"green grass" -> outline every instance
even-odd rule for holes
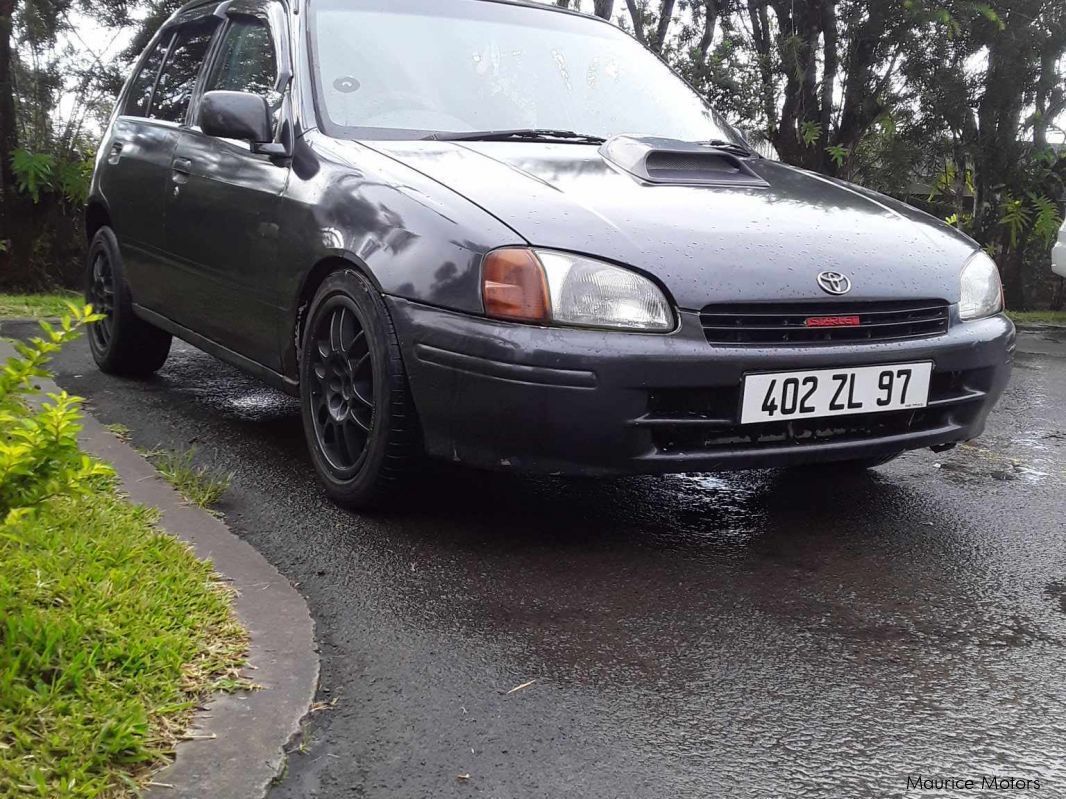
[[[1066,325],[1066,311],[1031,311],[1027,312],[1015,311],[1011,311],[1007,314],[1015,323],[1030,324],[1049,324]]]
[[[32,294],[6,294],[0,293],[0,318],[31,318],[36,319],[57,318],[68,312],[67,302],[73,302],[78,305],[84,305],[84,300],[80,295],[73,292],[66,293]]]
[[[67,799],[97,797],[132,797],[179,739],[196,704],[215,686],[233,686],[247,646],[246,635],[231,612],[231,591],[183,543],[157,530],[153,511],[130,505],[105,488],[80,498],[53,499],[45,504],[35,516],[0,530],[0,795]]]
[[[191,449],[183,452],[157,451],[145,454],[163,478],[167,480],[187,500],[204,509],[210,509],[219,502],[231,483],[231,475],[217,473],[205,466],[197,466],[194,461],[195,450]]]

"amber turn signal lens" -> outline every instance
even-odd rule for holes
[[[550,318],[550,306],[548,286],[544,270],[534,253],[529,250],[514,248],[494,251],[486,256],[483,266],[483,297],[486,314],[494,318],[530,322],[547,322]]]

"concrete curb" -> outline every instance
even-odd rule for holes
[[[250,633],[251,645],[245,675],[264,690],[212,697],[192,721],[192,732],[198,738],[178,745],[175,762],[153,776],[153,785],[143,795],[148,799],[261,799],[284,765],[286,747],[296,736],[312,702],[318,682],[319,661],[314,638],[314,626],[306,601],[256,549],[232,533],[219,519],[185,502],[140,454],[116,437],[90,415],[86,415],[81,439],[84,450],[113,465],[131,501],[160,509],[162,528],[191,546],[199,558],[209,560],[238,592],[234,609]],[[9,343],[0,341],[0,362],[11,353]],[[59,391],[52,381],[38,382],[44,392]]]

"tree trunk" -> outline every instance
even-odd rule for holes
[[[773,141],[780,155],[786,162],[810,169],[825,172],[828,159],[824,148],[830,131],[823,129],[820,136],[809,144],[803,139],[803,133],[808,124],[821,125],[820,94],[818,88],[817,63],[818,45],[822,31],[823,15],[817,2],[794,2],[790,0],[773,0],[770,4],[774,10],[780,30],[777,48],[785,80],[785,92],[776,132]]]
[[[1010,182],[1022,155],[1019,143],[1019,128],[1024,99],[1018,89],[1016,76],[1025,72],[1027,66],[1026,49],[1009,28],[991,42],[988,54],[988,65],[984,78],[984,90],[978,106],[977,147],[975,158],[976,213],[979,226],[988,231],[998,225],[997,213],[1003,192],[1011,192]]]
[[[1018,310],[1028,309],[1024,271],[1024,247],[1020,242],[1017,247],[1008,249],[999,260],[999,265],[1002,277],[1008,307]]]
[[[822,6],[823,56],[823,71],[820,100],[821,108],[820,122],[827,142],[829,138],[833,119],[834,93],[839,62],[838,47],[838,34],[835,2],[831,0],[823,0]]]
[[[698,45],[699,63],[701,70],[705,65],[710,48],[713,43],[720,11],[719,6],[720,0],[705,0],[704,7],[704,23],[702,36]]]
[[[614,0],[594,0],[594,12],[596,16],[604,19],[609,20],[613,17],[614,7]]]
[[[638,6],[636,0],[626,0],[626,4],[631,18],[634,29],[634,34],[641,43],[647,44],[647,41],[644,29],[644,23],[642,10]]]
[[[766,0],[747,0],[747,8],[752,31],[754,48],[759,71],[762,107],[762,111],[765,117],[767,138],[771,141],[775,141],[779,130],[776,109],[777,103],[772,61],[770,32]]]
[[[675,0],[662,0],[654,44],[654,49],[658,52],[662,52],[664,48],[672,17],[675,4]]]
[[[47,232],[47,224],[51,207],[50,196],[42,195],[40,203],[36,205],[13,193],[5,205],[5,228],[0,236],[9,242],[8,251],[0,257],[5,259],[0,270],[0,290],[36,291],[48,288],[49,280],[40,264],[35,263],[35,250]],[[51,267],[46,256],[41,259],[45,266]]]
[[[12,78],[12,41],[14,6],[15,0],[0,0],[0,243],[8,239],[14,229],[13,208],[15,201],[15,181],[11,159],[18,144],[15,117],[14,88]],[[0,252],[0,264],[10,257],[10,253]],[[0,246],[0,251],[8,248]]]

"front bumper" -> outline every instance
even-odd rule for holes
[[[694,312],[681,312],[681,328],[671,336],[539,327],[499,322],[389,297],[387,301],[397,330],[428,454],[476,466],[545,473],[596,474],[671,473],[769,467],[892,455],[903,450],[946,445],[976,437],[983,431],[986,417],[1008,383],[1015,343],[1015,328],[1004,315],[963,324],[954,319],[947,334],[916,340],[820,345],[710,345]],[[842,367],[933,360],[934,372],[929,408],[923,410],[739,427],[737,417],[742,377],[748,372]]]

